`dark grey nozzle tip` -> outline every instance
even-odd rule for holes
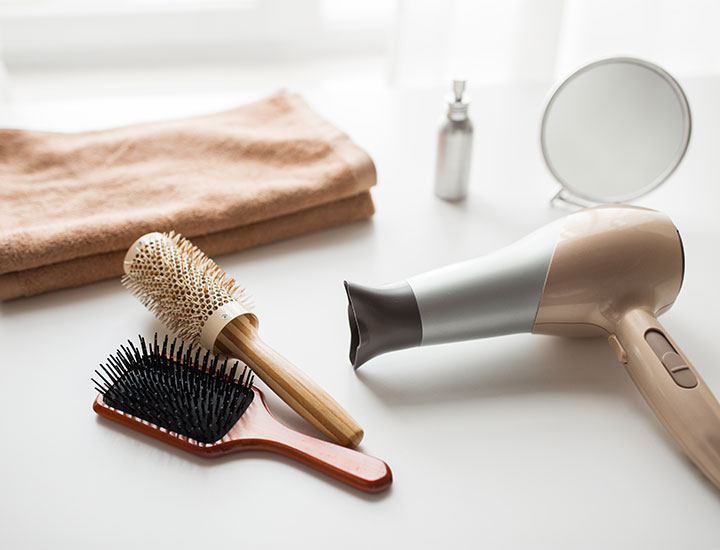
[[[349,302],[348,313],[351,332],[350,361],[355,369],[374,357],[389,351],[418,346],[422,340],[422,325],[418,305],[411,287],[406,281],[378,288],[367,287],[344,281]]]

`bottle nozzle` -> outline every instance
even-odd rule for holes
[[[453,90],[455,102],[461,102],[466,85],[466,80],[453,80]]]
[[[467,85],[467,79],[452,79],[452,91],[447,93],[445,98],[447,102],[448,116],[451,120],[459,121],[467,119],[467,112],[470,99],[465,92]]]

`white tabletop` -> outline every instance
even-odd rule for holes
[[[447,204],[432,195],[436,120],[441,104],[439,91],[312,91],[309,102],[369,151],[378,166],[374,219],[216,258],[221,266],[251,289],[265,339],[312,376],[355,416],[367,431],[361,449],[388,462],[396,478],[390,491],[370,497],[289,460],[257,452],[204,461],[97,417],[90,408],[95,394],[89,379],[93,369],[128,338],[164,329],[116,280],[0,304],[0,416],[3,451],[0,455],[0,535],[3,548],[222,548],[280,548],[489,547],[704,548],[720,546],[720,492],[693,466],[651,413],[606,342],[520,335],[385,354],[353,372],[348,359],[349,335],[343,279],[372,285],[391,282],[436,266],[489,252],[564,214],[547,203],[554,186],[539,153],[538,127],[546,86],[474,89],[475,147],[471,194],[465,203]],[[720,392],[716,314],[720,307],[719,278],[720,133],[719,80],[685,81],[695,121],[690,149],[680,168],[664,186],[635,203],[666,211],[683,234],[687,263],[684,287],[674,306],[661,320],[718,396]],[[7,104],[0,113],[0,125],[72,130],[217,110],[251,98],[238,95],[196,94]],[[274,396],[269,396],[271,411],[292,426],[312,435],[317,433]]]

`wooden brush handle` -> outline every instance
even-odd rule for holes
[[[388,465],[383,461],[375,457],[300,433],[287,427],[274,418],[267,407],[262,392],[255,388],[256,395],[255,400],[237,424],[229,433],[229,441],[221,443],[222,452],[253,450],[269,451],[288,457],[351,486],[367,492],[379,492],[389,487],[392,482],[392,474]]]
[[[274,392],[299,414],[319,430],[338,443],[345,446],[356,446],[362,439],[364,434],[362,429],[353,419],[332,397],[293,364],[262,341],[258,336],[256,327],[243,315],[228,323],[215,340],[215,348],[221,352],[240,359],[250,366],[258,377],[262,379]]]
[[[340,481],[358,489],[369,492],[378,492],[387,488],[392,482],[392,474],[387,464],[380,459],[325,441],[305,435],[285,427],[280,427],[273,433],[265,434],[265,442],[257,448],[281,454],[304,464]]]

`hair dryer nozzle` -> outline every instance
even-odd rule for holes
[[[422,342],[422,325],[418,306],[413,292],[409,284],[404,281],[379,288],[366,287],[345,281],[344,285],[349,299],[348,313],[351,332],[350,361],[355,369],[370,359],[385,352],[417,346]]]

